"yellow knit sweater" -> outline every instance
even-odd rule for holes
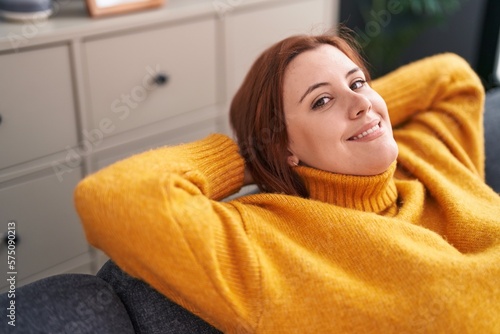
[[[235,143],[224,135],[212,135],[197,142],[149,151],[117,163],[86,178],[76,188],[76,205],[90,243],[103,250],[125,271],[146,281],[161,292],[226,333],[500,333],[500,196],[483,183],[484,151],[481,113],[484,96],[480,82],[465,61],[454,55],[444,54],[411,64],[373,82],[372,86],[386,99],[400,150],[398,160],[383,174],[371,177],[339,175],[304,167],[297,167],[311,194],[310,199],[278,194],[256,194],[228,202],[219,201],[242,187],[244,165]]]

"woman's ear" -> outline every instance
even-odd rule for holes
[[[293,167],[298,166],[299,162],[299,159],[294,154],[290,152],[290,154],[287,158],[287,163],[291,166]]]

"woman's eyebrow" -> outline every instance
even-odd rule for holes
[[[323,86],[327,85],[331,85],[327,82],[322,82],[311,85],[309,88],[308,88],[301,98],[300,97],[299,104],[300,104],[306,96],[316,89]],[[345,77],[347,78],[352,74],[362,70],[358,67],[356,67],[348,71]]]
[[[352,74],[358,71],[360,71],[362,70],[358,67],[356,67],[347,72],[346,77],[346,78],[350,76]]]
[[[322,82],[311,85],[309,88],[308,88],[302,97],[300,98],[299,103],[301,103],[306,96],[313,91],[318,88],[327,85],[331,85],[327,82]]]

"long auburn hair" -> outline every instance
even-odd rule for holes
[[[287,162],[289,143],[283,106],[283,83],[285,71],[290,62],[298,55],[304,52],[315,49],[324,44],[329,44],[339,49],[357,65],[361,68],[369,81],[369,74],[352,35],[347,31],[340,31],[335,34],[309,35],[300,35],[289,37],[275,44],[263,52],[255,61],[233,99],[230,108],[230,122],[234,132],[242,155],[256,185],[263,191],[308,197],[308,191],[299,176]]]

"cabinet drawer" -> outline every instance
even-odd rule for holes
[[[215,26],[214,20],[204,20],[187,24],[155,29],[97,40],[92,40],[85,43],[85,51],[88,73],[89,104],[91,112],[91,128],[99,128],[101,121],[107,119],[112,121],[114,131],[108,131],[108,136],[206,106],[216,103]],[[162,85],[151,84],[154,76],[160,73],[166,75],[168,80]]]
[[[15,221],[15,231],[17,239],[15,250],[15,270],[17,274],[16,280],[19,281],[39,272],[57,265],[83,254],[89,250],[82,228],[73,205],[73,190],[82,174],[80,169],[66,175],[62,183],[53,173],[0,189],[0,218],[2,235],[8,230],[8,221]],[[7,248],[3,239],[0,249],[0,269],[3,274],[13,271],[7,267]],[[4,288],[7,282],[3,279],[0,283],[0,288]]]
[[[0,55],[0,113],[1,117],[0,130],[0,169],[63,150],[68,146],[75,146],[77,142],[76,129],[76,117],[74,109],[74,103],[69,54],[67,46],[60,46],[34,50]]]

